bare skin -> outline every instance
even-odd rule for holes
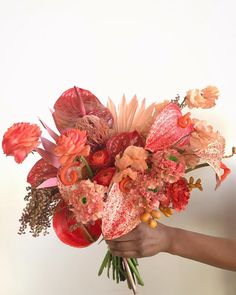
[[[164,252],[186,258],[231,271],[236,271],[236,240],[209,236],[177,228],[166,226],[160,223],[156,229],[152,229],[145,224],[141,223],[136,228],[126,235],[113,240],[106,241],[110,249],[114,255],[124,257],[130,258],[134,257],[138,258],[143,257],[152,256],[160,252]]]

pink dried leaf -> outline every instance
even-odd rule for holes
[[[41,137],[41,142],[45,150],[45,151],[49,152],[53,154],[54,152],[54,150],[56,146],[57,145],[53,143],[47,139],[43,137]]]
[[[57,177],[54,177],[46,180],[37,187],[37,189],[46,188],[53,187],[57,186],[58,182],[58,181]]]
[[[39,118],[39,120],[43,126],[48,132],[51,137],[56,141],[58,137],[58,135],[44,122]]]
[[[37,152],[39,153],[41,157],[51,165],[55,167],[55,168],[59,168],[60,166],[59,158],[55,156],[55,155],[40,148],[37,148],[36,151]]]

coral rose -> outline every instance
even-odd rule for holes
[[[185,100],[186,103],[189,108],[195,108],[193,107],[207,109],[212,107],[215,106],[215,100],[218,99],[219,93],[219,91],[217,87],[213,86],[207,86],[207,87],[201,90],[199,89],[193,89],[188,91],[186,95]]]
[[[25,123],[14,123],[6,132],[3,137],[2,146],[2,148],[4,152],[7,156],[13,156],[16,162],[18,163],[22,163],[29,153],[33,151],[40,143],[39,138],[41,135],[41,131],[39,127],[35,124]]]
[[[74,158],[78,156],[88,156],[90,151],[90,146],[86,145],[87,139],[86,135],[86,131],[82,131],[78,129],[70,129],[66,131],[60,136],[59,136],[56,143],[57,145],[54,150],[55,155],[59,157],[60,163],[63,165],[73,162]]]

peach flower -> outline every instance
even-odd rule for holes
[[[219,93],[219,91],[217,87],[213,86],[207,86],[207,87],[201,90],[199,89],[193,89],[188,91],[185,98],[185,101],[187,105],[190,109],[195,108],[193,107],[207,109],[212,107],[215,106],[215,100],[218,99]]]
[[[216,132],[214,131],[212,126],[211,125],[207,125],[207,122],[202,120],[194,119],[192,121],[194,125],[194,129],[195,131],[191,133],[190,138],[190,145],[192,150],[203,150],[207,148],[212,142],[217,141],[221,141],[222,137],[218,131]]]
[[[66,131],[62,134],[62,135],[58,137],[56,144],[57,144],[56,148],[54,150],[55,155],[59,157],[60,163],[63,165],[73,162],[74,158],[78,156],[88,156],[90,151],[90,147],[85,143],[87,142],[86,131],[81,131],[78,129],[70,129]]]
[[[120,155],[116,156],[115,165],[119,170],[123,170],[129,167],[130,167],[142,172],[148,168],[146,161],[146,160],[148,157],[148,152],[141,147],[134,146],[130,146],[126,148],[121,158]]]
[[[128,169],[125,169],[115,174],[112,180],[112,182],[117,183],[118,183],[123,179],[127,177],[130,177],[131,180],[136,180],[138,173],[137,175],[137,171],[132,170],[131,168],[126,168]]]
[[[7,156],[14,156],[15,161],[18,163],[22,163],[29,153],[33,151],[40,143],[39,138],[41,135],[41,131],[39,127],[35,124],[25,123],[14,123],[7,131],[4,135],[2,143],[2,147],[4,152]]]

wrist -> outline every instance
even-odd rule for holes
[[[175,255],[176,253],[176,245],[177,241],[178,229],[173,227],[165,226],[165,231],[167,243],[166,241],[166,248],[164,252]]]

